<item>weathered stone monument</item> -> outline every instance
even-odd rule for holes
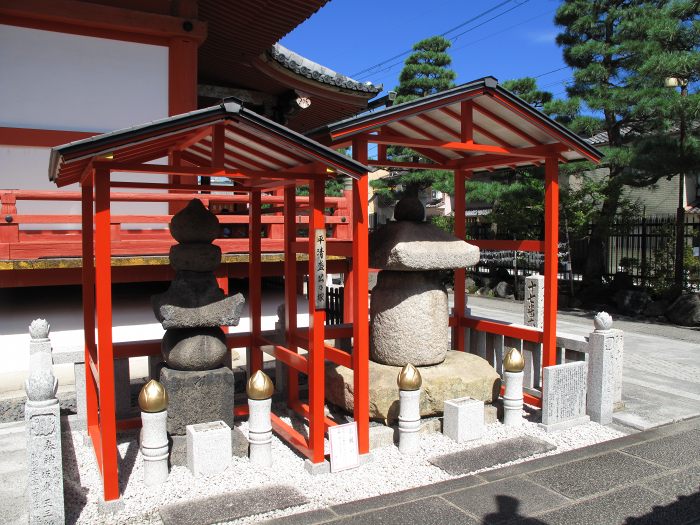
[[[474,265],[479,259],[479,249],[424,221],[426,211],[417,197],[404,197],[395,205],[395,220],[371,234],[369,245],[370,267],[381,269],[372,292],[370,311],[370,357],[369,374],[370,396],[370,418],[395,421],[400,414],[395,379],[402,367],[410,363],[420,370],[424,394],[420,400],[420,415],[425,416],[441,414],[445,399],[469,397],[490,403],[498,393],[501,378],[486,360],[470,353],[450,351],[448,323],[448,295],[442,280],[446,271]],[[328,401],[352,412],[354,386],[352,371],[339,365],[328,365],[326,377],[326,397]]]
[[[30,326],[30,373],[25,385],[27,400],[25,407],[25,414],[27,445],[28,499],[29,523],[39,525],[61,523],[65,521],[61,440],[60,412],[59,403],[56,394],[58,383],[53,373],[51,362],[51,344],[49,338],[50,324],[42,319],[35,319]]]
[[[160,373],[160,380],[169,396],[167,429],[170,435],[184,437],[187,425],[210,422],[220,420],[233,428],[234,374],[224,363],[227,353],[226,338],[221,326],[234,326],[238,324],[244,300],[241,294],[226,297],[218,285],[214,273],[221,262],[221,249],[211,242],[219,236],[220,226],[218,220],[199,200],[195,199],[173,217],[170,224],[170,232],[179,243],[170,249],[170,264],[176,271],[175,278],[166,292],[152,297],[152,305],[156,316],[166,330],[162,343],[162,352],[165,364]]]
[[[557,431],[588,422],[590,418],[586,414],[587,373],[588,364],[583,361],[545,367],[544,372],[542,407],[542,428],[549,432]]]

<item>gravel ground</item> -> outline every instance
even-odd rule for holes
[[[372,460],[356,469],[333,474],[311,476],[303,469],[303,459],[277,438],[273,437],[273,467],[268,469],[253,469],[246,458],[234,457],[230,466],[222,475],[206,478],[194,478],[186,467],[173,467],[166,483],[158,487],[146,487],[143,483],[142,461],[135,433],[122,435],[118,445],[124,482],[121,488],[124,510],[116,515],[100,515],[98,509],[101,481],[91,447],[84,445],[82,433],[71,432],[72,441],[64,438],[64,473],[66,488],[67,523],[92,524],[97,523],[122,524],[160,523],[158,507],[174,502],[200,499],[208,496],[269,485],[281,484],[296,487],[311,500],[304,505],[240,519],[230,523],[245,525],[269,519],[438,482],[455,477],[429,463],[427,458],[467,449],[517,436],[529,435],[543,439],[557,446],[555,451],[504,464],[513,464],[542,456],[555,454],[620,437],[623,433],[594,423],[590,423],[548,435],[534,423],[525,421],[522,427],[505,427],[500,423],[488,425],[482,439],[460,445],[439,433],[421,435],[421,451],[413,456],[403,456],[394,445],[372,451]],[[236,424],[247,435],[248,429],[247,420]]]

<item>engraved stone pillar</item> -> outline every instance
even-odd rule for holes
[[[587,412],[591,420],[603,424],[608,424],[612,422],[612,414],[615,402],[617,386],[619,384],[619,394],[621,402],[622,339],[622,333],[618,330],[612,330],[612,318],[606,312],[599,312],[594,319],[595,331],[589,335],[589,353]]]
[[[29,327],[31,339],[30,346],[30,374],[25,383],[27,398],[25,414],[27,445],[28,496],[29,524],[60,523],[65,522],[61,441],[60,412],[59,403],[55,396],[58,384],[51,367],[51,346],[48,338],[50,326],[45,320],[37,319]]]
[[[524,362],[522,354],[516,348],[511,348],[507,353],[504,359],[504,373],[505,391],[503,396],[504,416],[504,425],[509,426],[517,426],[522,424],[523,420],[522,416],[523,402],[523,375]]]
[[[524,318],[524,324],[542,330],[544,323],[544,276],[537,274],[525,277]],[[535,388],[539,386],[540,381],[542,348],[541,344],[525,341],[524,340],[523,345],[525,351],[523,355],[525,361],[524,372],[524,384],[530,388]]]
[[[580,361],[547,367],[544,371],[544,385],[542,401],[542,422],[540,426],[548,432],[555,432],[588,422],[590,418],[586,414],[587,380],[587,362]]]
[[[168,440],[166,428],[167,424],[167,412],[168,396],[163,386],[153,378],[141,390],[138,401],[141,410],[142,428],[140,436],[140,447],[144,462],[144,482],[146,486],[158,485],[166,481],[168,477]]]
[[[271,413],[271,398],[274,388],[270,379],[265,373],[259,370],[248,380],[247,389],[249,412],[249,456],[251,463],[257,466],[268,467],[272,465],[272,452],[271,448],[272,436]]]
[[[419,432],[420,428],[420,399],[422,379],[420,374],[416,368],[410,364],[406,364],[398,375],[397,381],[399,388],[400,405],[399,422],[399,449],[402,454],[415,454],[420,448]]]

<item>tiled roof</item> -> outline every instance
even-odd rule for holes
[[[277,62],[286,68],[295,73],[317,81],[323,83],[346,89],[371,93],[378,93],[382,91],[383,85],[375,85],[370,82],[363,83],[341,74],[314,62],[290,50],[279,44],[274,44],[267,53]]]

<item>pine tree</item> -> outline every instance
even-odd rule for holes
[[[634,138],[646,135],[658,128],[663,109],[657,105],[669,94],[663,92],[662,84],[656,84],[644,70],[650,59],[654,48],[648,44],[651,37],[651,20],[660,17],[671,2],[664,0],[564,0],[556,13],[555,22],[564,29],[557,39],[567,64],[574,69],[574,81],[567,90],[572,100],[581,100],[588,112],[572,119],[569,125],[574,132],[587,135],[600,131],[607,131],[608,139],[603,166],[610,170],[602,191],[603,198],[592,228],[587,259],[584,271],[584,281],[588,284],[600,283],[605,271],[605,248],[611,225],[622,201],[622,190],[625,185],[641,186],[653,183],[659,176],[633,169],[636,153]],[[582,170],[593,167],[583,165],[576,169]]]
[[[435,94],[455,86],[456,73],[450,67],[452,60],[447,51],[451,45],[450,41],[440,36],[435,36],[420,41],[414,44],[412,54],[407,58],[399,79],[399,85],[396,89],[397,95],[395,102],[397,104]],[[410,170],[396,173],[390,181],[379,180],[371,182],[375,191],[388,198],[396,198],[402,193],[416,195],[421,190],[437,185],[436,189],[446,189],[446,180],[452,177],[452,173],[439,170]],[[391,160],[420,162],[424,160],[421,155],[408,148],[398,147],[389,147],[386,154]],[[404,192],[396,191],[396,187],[402,188]]]

